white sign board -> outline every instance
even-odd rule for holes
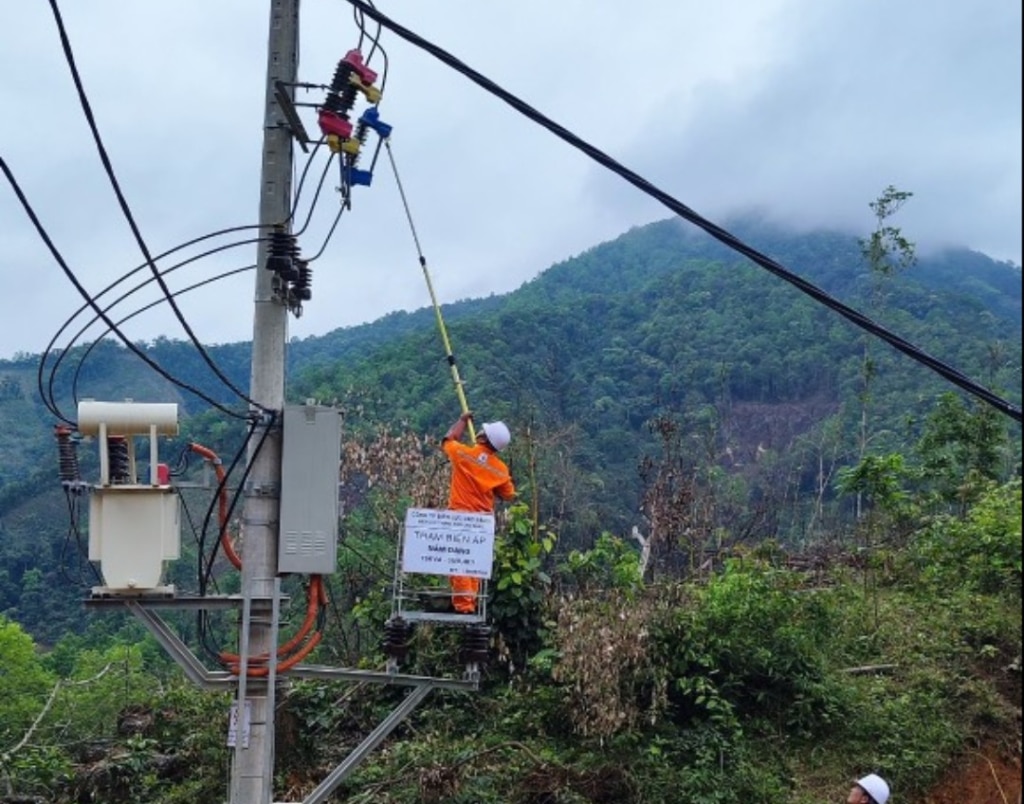
[[[489,579],[492,571],[494,538],[494,516],[490,514],[428,509],[410,508],[406,512],[402,558],[403,572],[451,576],[458,575]]]
[[[232,702],[230,710],[228,736],[226,745],[230,747],[236,747],[238,743],[239,724],[238,709],[238,700]],[[242,735],[242,748],[249,748],[251,720],[251,700],[245,699],[244,714],[241,731]]]

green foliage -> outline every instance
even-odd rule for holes
[[[17,624],[0,615],[0,751],[6,751],[19,740],[35,718],[42,710],[46,700],[56,680],[52,674],[45,669],[37,654],[31,637]]]
[[[657,636],[667,660],[672,682],[668,690],[678,718],[687,721],[697,717],[729,732],[740,734],[744,722],[752,718],[796,736],[808,736],[834,720],[842,710],[843,694],[827,675],[827,648],[834,628],[835,610],[818,594],[799,594],[800,576],[747,560],[730,560],[724,572],[699,591],[693,605],[678,611]]]
[[[541,647],[545,640],[544,605],[552,580],[544,568],[545,559],[554,549],[557,536],[541,524],[531,521],[528,506],[522,502],[509,507],[507,525],[495,543],[494,564],[489,612],[494,627],[504,647],[501,658],[505,660],[511,669],[523,669],[530,655]]]
[[[621,538],[604,531],[598,538],[593,548],[585,551],[572,549],[559,569],[562,574],[572,579],[579,588],[590,589],[614,589],[634,593],[642,584],[639,569],[639,553]]]
[[[58,801],[57,792],[74,767],[72,759],[60,746],[28,744],[13,754],[4,753],[0,758],[0,778],[6,787],[27,795],[42,796],[48,801]]]
[[[978,405],[968,406],[958,395],[947,393],[940,396],[934,408],[926,419],[924,431],[916,446],[916,452],[921,461],[924,490],[934,495],[943,503],[956,504],[959,511],[965,503],[973,502],[988,482],[999,478],[1011,454],[1006,424],[991,407]]]
[[[745,804],[749,802],[789,801],[791,782],[784,764],[763,745],[756,742],[729,738],[711,723],[699,723],[688,729],[677,739],[652,741],[645,753],[641,754],[631,773],[639,788],[635,801],[644,802],[668,801],[685,790],[685,801],[697,804]]]
[[[439,690],[344,786],[351,802],[616,802],[699,801],[821,801],[853,764],[886,771],[907,801],[924,791],[964,743],[1016,723],[999,687],[1020,682],[1020,481],[998,488],[1019,462],[1019,428],[1007,427],[989,410],[935,397],[943,382],[886,349],[866,357],[843,322],[710,239],[665,220],[566,261],[511,295],[453,305],[447,318],[475,404],[513,423],[541,421],[528,480],[539,510],[515,506],[497,544],[490,613],[513,678],[471,697]],[[3,758],[3,772],[16,789],[51,800],[183,803],[223,800],[229,755],[224,746],[227,697],[202,694],[170,673],[158,647],[111,614],[85,614],[79,600],[93,580],[69,530],[64,494],[35,467],[51,447],[50,416],[33,393],[34,361],[0,361],[0,609],[53,651],[42,657],[20,628],[0,618],[0,749],[11,749],[39,717],[31,742]],[[866,256],[853,238],[822,232],[795,238],[752,220],[729,228],[827,291],[854,303],[885,301],[886,322],[905,337],[1019,399],[1020,270],[962,250],[912,266],[882,260],[912,246],[885,222],[908,196],[890,188],[872,207],[880,226]],[[867,497],[878,550],[813,579],[751,560],[733,561],[709,578],[651,588],[638,584],[635,550],[610,533],[627,532],[642,494],[636,458],[659,446],[645,425],[664,415],[686,423],[679,446],[700,494],[675,497],[685,528],[658,530],[665,543],[721,546],[799,533],[805,492],[815,490],[814,533],[833,537],[844,523],[831,492],[836,488]],[[451,390],[429,309],[291,344],[289,396],[353,401],[347,432],[369,435],[381,422],[439,434],[450,418]],[[421,442],[382,433],[363,457],[343,462],[346,509],[331,627],[321,648],[344,664],[375,664],[401,510],[440,498],[442,463]],[[282,701],[278,790],[308,789],[393,708],[401,693],[393,687],[340,695],[330,683],[297,683]],[[127,350],[101,343],[83,365],[81,394],[173,402],[179,392],[142,371]],[[172,373],[214,395],[221,393],[189,345],[160,339],[151,350]],[[425,673],[450,671],[457,640],[441,629],[418,628],[410,666]],[[187,401],[188,434],[227,454],[239,428]],[[873,454],[856,451],[858,425],[848,416],[862,375],[871,380]],[[546,568],[557,548],[580,597],[571,602],[552,600]],[[247,344],[215,349],[214,357],[242,385],[249,369]],[[128,706],[152,714],[152,725],[141,734],[121,734],[116,725]],[[908,551],[891,534],[896,519],[916,535]],[[856,663],[891,667],[891,672],[846,673]],[[102,745],[103,759],[85,761],[80,749]],[[54,389],[65,404],[73,392],[65,378]],[[945,516],[920,520],[922,502]],[[877,578],[868,597],[859,580]],[[826,768],[832,782],[810,784]]]
[[[337,571],[331,579],[333,603],[332,607],[340,616],[325,633],[324,647],[339,663],[355,665],[365,656],[375,653],[380,644],[383,624],[391,613],[391,600],[394,577],[395,549],[394,539],[372,533],[351,525],[339,542]]]
[[[119,714],[126,708],[134,705],[145,706],[159,687],[159,681],[143,667],[143,654],[131,644],[116,644],[104,651],[84,650],[78,655],[72,683],[67,684],[62,691],[60,708],[67,718],[84,729],[80,734],[72,729],[68,736],[93,739],[115,734]]]
[[[628,534],[642,489],[636,470],[639,455],[656,446],[644,424],[662,413],[684,418],[705,407],[714,409],[721,420],[711,451],[700,450],[703,469],[724,469],[734,483],[736,505],[717,506],[712,530],[755,537],[773,528],[785,544],[799,537],[808,518],[791,509],[813,482],[807,451],[790,448],[829,415],[842,424],[834,438],[834,461],[848,463],[854,426],[848,415],[856,395],[860,345],[843,321],[767,273],[740,261],[732,250],[672,219],[641,227],[551,268],[513,293],[446,306],[446,318],[474,406],[518,426],[532,420],[542,422],[545,441],[538,449],[538,518],[558,531],[561,549],[588,549],[602,531]],[[77,604],[94,579],[68,526],[67,502],[38,457],[53,453],[52,417],[35,394],[37,361],[27,356],[0,364],[5,391],[0,403],[0,608],[47,645],[69,630],[82,631],[88,616]],[[440,433],[449,424],[454,403],[431,309],[424,309],[289,344],[289,399],[353,400],[363,407],[345,428],[405,423],[420,433]],[[909,340],[1019,400],[1020,270],[965,250],[927,257],[891,279],[887,322]],[[124,348],[102,341],[83,363],[78,396],[181,403],[183,432],[228,456],[241,428],[167,384]],[[729,221],[730,230],[843,300],[859,306],[866,298],[864,259],[855,238],[827,231],[795,235],[755,219]],[[943,381],[901,357],[880,349],[874,356],[873,426],[887,443],[871,445],[878,453],[906,450],[937,394],[948,389]],[[170,372],[219,399],[225,393],[188,343],[159,339],[147,348]],[[211,347],[210,354],[243,387],[248,375],[249,344]],[[64,409],[72,404],[71,376],[84,350],[71,349],[53,390]],[[836,507],[830,494],[822,496],[814,528],[824,530]],[[1017,446],[1001,456],[1000,479],[1013,469]],[[23,578],[29,568],[42,571],[41,586],[24,587]],[[87,476],[94,477],[95,457],[88,448],[82,454]],[[43,606],[23,605],[25,594]]]
[[[919,566],[922,579],[938,588],[952,588],[963,587],[980,593],[1004,595],[1017,600],[1021,598],[1022,578],[1021,537],[1022,531],[1021,503],[1021,480],[1017,479],[1001,486],[991,484],[964,518],[945,515],[934,520],[918,536],[910,558]]]
[[[888,277],[913,265],[916,261],[914,244],[905,237],[899,228],[891,225],[888,221],[914,194],[910,192],[897,190],[894,186],[888,185],[878,199],[868,204],[876,218],[876,227],[867,240],[860,240],[861,251],[865,261],[873,272],[883,277]]]
[[[879,768],[898,789],[924,789],[938,777],[950,756],[954,755],[966,736],[967,724],[954,706],[950,706],[948,680],[941,677],[930,677],[930,671],[912,670],[909,678],[895,690],[893,684],[877,678],[851,682],[856,708],[852,723],[844,723],[848,749],[866,767]]]
[[[841,469],[837,472],[836,487],[841,494],[860,494],[869,503],[880,511],[892,515],[898,514],[910,498],[904,487],[908,474],[904,456],[898,452],[885,455],[866,455],[854,466]]]

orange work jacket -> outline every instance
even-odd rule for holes
[[[451,482],[448,506],[450,510],[489,513],[493,511],[495,495],[510,501],[516,493],[507,465],[492,451],[480,443],[469,446],[453,438],[445,438],[442,443],[442,447],[452,466]]]

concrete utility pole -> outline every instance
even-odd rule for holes
[[[251,467],[245,491],[243,514],[244,531],[242,593],[251,603],[248,630],[243,618],[241,642],[248,655],[274,655],[276,638],[272,614],[278,557],[281,475],[281,417],[277,418],[257,456],[249,455]],[[267,238],[273,226],[289,219],[293,155],[291,133],[281,122],[283,116],[274,96],[277,80],[289,87],[297,81],[298,61],[299,0],[271,0],[264,116],[264,128],[259,215],[262,237]],[[231,804],[269,804],[272,799],[275,730],[272,680],[241,677],[239,683],[238,718],[239,725],[231,777]],[[268,411],[283,412],[285,400],[284,384],[288,307],[275,289],[276,273],[265,268],[269,250],[266,238],[258,246],[250,394],[251,399]],[[247,742],[242,739],[242,724],[248,706]],[[263,433],[257,432],[252,442],[255,446]]]

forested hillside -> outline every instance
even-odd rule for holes
[[[852,776],[878,770],[906,804],[1009,800],[1020,793],[1021,548],[1020,425],[704,235],[672,219],[640,228],[556,265],[508,295],[458,302],[443,310],[469,400],[480,420],[503,417],[514,433],[507,455],[521,496],[501,514],[488,612],[490,629],[480,695],[438,693],[337,791],[335,801],[473,804],[842,801]],[[97,573],[82,557],[87,534],[72,526],[84,499],[59,488],[53,427],[84,398],[179,402],[182,434],[160,445],[184,504],[183,554],[167,571],[182,594],[237,590],[238,572],[214,550],[217,502],[206,466],[187,449],[192,440],[217,453],[227,471],[247,452],[245,424],[197,397],[186,385],[231,410],[243,408],[189,344],[161,338],[142,347],[178,384],[161,377],[125,348],[107,341],[0,362],[0,800],[176,804],[222,800],[230,753],[224,746],[228,700],[193,688],[138,621],[82,605]],[[343,413],[341,540],[311,661],[360,668],[382,667],[398,523],[409,503],[443,506],[446,469],[435,442],[460,411],[432,310],[426,309],[288,344],[288,397],[338,405]],[[899,271],[874,270],[856,238],[832,232],[788,233],[750,219],[729,224],[735,234],[824,291],[1020,406],[1021,270],[967,250],[925,256]],[[391,685],[339,692],[331,681],[293,679],[280,690],[275,789],[288,800],[301,800],[396,704]],[[425,624],[402,650],[404,673],[450,677],[464,646],[458,631]],[[234,646],[237,621],[174,613],[167,622],[215,667]],[[208,353],[236,386],[249,382],[249,344],[213,346]],[[287,631],[303,621],[308,578],[285,577]],[[78,447],[84,477],[95,477],[96,457],[88,441]]]
[[[911,444],[920,434],[920,424],[948,385],[930,371],[870,338],[796,289],[672,220],[637,230],[554,267],[506,298],[500,309],[450,326],[471,403],[485,416],[502,416],[529,430],[539,447],[534,460],[552,460],[542,500],[546,516],[568,536],[606,528],[619,532],[635,524],[643,487],[637,470],[645,455],[664,446],[649,432],[651,423],[667,417],[681,421],[693,459],[745,478],[747,494],[792,502],[812,488],[823,448],[840,464],[856,451],[857,425],[865,404],[870,410],[877,450]],[[924,259],[893,282],[885,306],[874,313],[883,325],[948,363],[1019,399],[1020,270],[964,251],[961,264],[948,254],[934,262]],[[294,386],[300,396],[342,400],[374,421],[403,422],[418,432],[440,433],[457,411],[435,332],[429,326],[357,363],[340,363],[297,374]],[[796,237],[742,223],[734,231],[851,306],[868,308],[871,285],[855,238],[825,232]],[[788,508],[782,516],[795,518],[760,536],[805,537],[798,522],[807,512]],[[865,349],[871,362],[871,387],[863,393]],[[991,308],[967,290],[982,286]]]
[[[729,543],[772,538],[799,545],[814,539],[849,513],[827,482],[839,467],[856,461],[861,413],[870,413],[873,452],[913,448],[939,394],[952,390],[944,380],[864,333],[792,287],[676,219],[638,228],[549,269],[511,294],[449,305],[444,311],[469,400],[481,418],[505,417],[517,433],[510,461],[523,493],[536,493],[541,518],[562,535],[562,548],[588,547],[602,531],[626,535],[634,525],[645,531],[652,515],[650,460],[678,449],[686,466],[713,478],[715,505],[702,524]],[[74,555],[63,499],[55,480],[54,418],[43,406],[39,389],[73,417],[73,400],[85,397],[180,402],[185,433],[167,448],[172,455],[191,437],[229,455],[237,448],[242,431],[194,396],[172,386],[124,348],[107,341],[47,355],[41,370],[38,355],[0,363],[0,609],[16,616],[41,638],[53,640],[81,615],[74,601],[83,588],[60,579],[61,564]],[[872,305],[870,276],[856,238],[826,231],[795,235],[756,221],[734,221],[734,234],[852,307],[869,312],[886,327],[1000,393],[1020,402],[1021,269],[963,250],[927,256],[892,280],[884,305]],[[344,406],[351,435],[385,426],[437,437],[459,411],[432,310],[424,309],[288,345],[289,398],[315,398]],[[237,404],[190,345],[161,338],[145,347],[147,354],[180,381],[228,404]],[[211,356],[239,388],[248,384],[249,344],[211,347]],[[1019,429],[996,417],[1005,434],[1000,458],[1004,473],[1019,462]],[[24,607],[33,583],[55,591],[41,607]],[[863,389],[865,353],[873,363],[870,389]],[[966,409],[988,414],[969,398]]]

